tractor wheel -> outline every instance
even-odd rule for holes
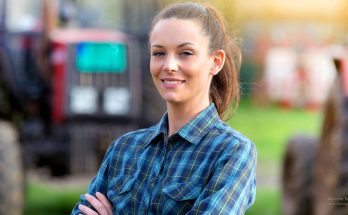
[[[298,135],[293,137],[289,140],[285,157],[283,165],[282,182],[283,199],[283,211],[284,215],[309,215],[313,214],[312,209],[312,201],[313,197],[312,190],[312,169],[315,152],[315,149],[317,144],[317,140],[311,137],[303,135]]]
[[[0,208],[0,214],[17,215],[22,215],[24,192],[24,187],[23,176],[20,153],[16,130],[8,123],[4,122],[0,122],[0,197],[1,201]]]

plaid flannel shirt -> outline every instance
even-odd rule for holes
[[[88,193],[95,196],[96,191],[103,193],[113,205],[113,214],[205,214],[244,214],[247,208],[254,203],[256,192],[256,176],[255,178],[257,154],[255,146],[252,142],[241,134],[224,123],[219,117],[213,103],[195,118],[184,126],[180,131],[167,139],[168,118],[166,113],[158,124],[152,127],[128,133],[120,137],[110,145],[99,170],[89,187]],[[86,200],[82,194],[80,200],[73,210],[72,215],[81,213],[77,207],[79,203],[92,207]]]

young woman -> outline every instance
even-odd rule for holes
[[[151,56],[150,68],[154,83],[167,106],[167,110],[160,122],[152,127],[125,134],[112,143],[107,152],[97,175],[91,183],[87,194],[81,196],[81,201],[74,209],[72,214],[237,214],[244,214],[246,210],[255,200],[256,186],[255,178],[256,160],[256,149],[251,141],[222,121],[225,112],[233,102],[236,106],[239,98],[238,73],[233,55],[240,55],[231,48],[236,45],[228,38],[222,18],[212,7],[198,3],[178,3],[165,8],[155,17],[149,35],[149,43]]]

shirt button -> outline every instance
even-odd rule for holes
[[[154,184],[156,182],[157,178],[158,177],[153,177],[150,182],[152,184]]]

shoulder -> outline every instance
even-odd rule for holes
[[[228,154],[233,153],[237,153],[235,152],[250,154],[248,155],[256,158],[257,154],[256,146],[255,145],[252,140],[251,140],[243,134],[240,132],[231,127],[227,124],[221,120],[215,124],[212,133],[215,134],[215,142],[220,145],[222,151],[223,151]]]
[[[135,139],[147,139],[151,137],[153,132],[155,131],[155,126],[151,126],[153,127],[145,128],[128,132],[117,138],[115,141],[122,142],[122,141],[126,141],[130,139],[134,140]]]

